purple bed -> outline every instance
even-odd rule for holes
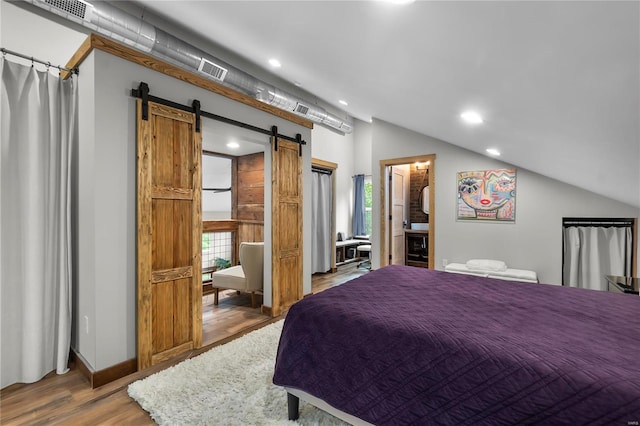
[[[637,424],[640,420],[640,300],[637,296],[547,285],[504,281],[403,266],[388,266],[302,300],[291,307],[286,318],[279,345],[273,383],[313,396],[339,411],[376,425],[399,424],[429,425],[488,424]],[[297,398],[289,395],[289,418],[297,417]]]

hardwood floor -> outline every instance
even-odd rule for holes
[[[203,333],[209,333],[209,338],[216,341],[199,349],[92,390],[86,379],[73,364],[68,374],[56,375],[54,371],[38,382],[31,384],[14,384],[0,391],[0,424],[7,425],[153,425],[154,423],[147,413],[132,399],[127,394],[127,388],[130,383],[176,364],[181,361],[198,355],[214,347],[228,342],[258,328],[281,319],[280,317],[256,320],[250,306],[250,297],[246,296],[249,301],[244,307],[241,295],[230,294],[220,300],[217,310],[222,313],[219,320],[210,325],[203,322]],[[358,270],[354,264],[340,267],[336,273],[320,274],[314,275],[312,281],[312,292],[316,293],[354,278],[367,272],[366,270]],[[203,297],[203,321],[207,321],[207,312],[214,312],[213,295]],[[243,310],[232,312],[231,305],[239,302]],[[248,317],[247,322],[237,321],[244,316]],[[228,323],[225,325],[225,315]]]
[[[257,308],[251,308],[251,295],[243,293],[239,294],[234,290],[220,290],[219,295],[219,304],[214,306],[214,293],[203,296],[203,307],[202,305],[203,318],[202,331],[203,345],[208,345],[225,338],[232,336],[245,329],[262,323],[270,320],[270,317],[262,314],[259,305],[262,301],[261,297],[257,298],[259,303]]]

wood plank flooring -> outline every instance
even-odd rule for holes
[[[219,295],[219,304],[214,306],[214,293],[203,296],[203,304],[202,308],[203,322],[202,326],[203,340],[203,346],[208,345],[225,338],[232,336],[245,329],[270,320],[270,317],[261,313],[260,305],[262,302],[262,297],[257,297],[258,303],[258,308],[251,308],[251,295],[247,293],[237,294],[235,290],[220,290]]]
[[[281,318],[258,318],[259,312],[251,312],[249,296],[245,296],[248,300],[243,302],[242,295],[230,294],[221,299],[218,307],[213,308],[213,295],[203,296],[203,342],[206,334],[212,342],[199,349],[133,374],[95,389],[91,389],[88,382],[73,364],[68,374],[56,375],[54,371],[37,383],[29,384],[14,384],[0,391],[0,424],[7,425],[153,425],[154,423],[147,413],[132,399],[127,394],[127,388],[130,383],[204,352],[215,346],[223,344]],[[344,265],[335,273],[313,275],[312,284],[312,291],[316,293],[354,278],[367,272],[356,269],[355,265]],[[210,320],[215,317],[214,308],[222,313],[220,321]],[[233,313],[232,304],[241,304],[234,309],[245,309]],[[207,324],[208,320],[216,324]]]

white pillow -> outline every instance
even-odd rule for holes
[[[507,266],[504,261],[485,259],[472,259],[466,262],[467,268],[471,270],[484,271],[495,271],[499,272],[507,270]]]

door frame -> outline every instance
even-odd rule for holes
[[[331,243],[332,250],[331,259],[331,272],[337,272],[336,261],[336,175],[336,171],[339,164],[315,158],[311,159],[312,168],[314,167],[331,171],[332,200],[331,211],[331,236],[332,234]]]
[[[391,166],[421,162],[429,162],[428,184],[430,188],[429,195],[429,235],[428,244],[429,256],[428,265],[429,269],[435,269],[435,166],[436,154],[424,154],[415,156],[389,159],[379,160],[380,173],[379,177],[380,191],[380,237],[379,241],[380,251],[380,268],[389,265],[389,235],[388,222],[386,212],[388,205],[388,177],[387,168]]]

